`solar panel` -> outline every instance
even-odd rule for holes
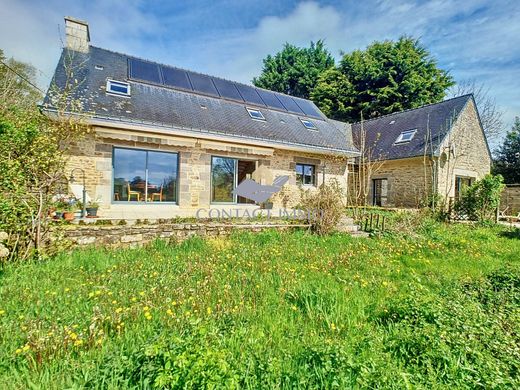
[[[233,82],[226,80],[217,78],[213,78],[213,81],[219,93],[222,97],[231,99],[235,100],[244,101]]]
[[[320,112],[317,109],[313,104],[312,102],[305,100],[301,99],[295,100],[298,105],[304,113],[305,115],[314,117],[319,118],[321,118]]]
[[[161,83],[161,80],[159,70],[159,66],[156,64],[141,60],[132,58],[129,61],[129,70],[130,78],[146,81],[159,84]]]
[[[245,85],[236,83],[235,85],[246,102],[257,105],[265,106],[265,104],[258,93],[256,89],[250,86]]]
[[[273,92],[259,89],[257,89],[258,94],[259,94],[262,99],[266,104],[269,107],[277,109],[286,110],[285,108]]]
[[[299,114],[303,114],[303,112],[297,104],[293,98],[287,95],[280,94],[276,94],[277,97],[282,103],[289,112],[297,113]]]
[[[189,72],[188,71],[188,75],[191,81],[192,86],[194,91],[219,97],[219,94],[212,81],[211,77],[201,74]]]
[[[179,69],[171,67],[161,66],[164,82],[164,84],[169,86],[174,87],[180,88],[188,90],[192,90],[192,88],[186,71]]]

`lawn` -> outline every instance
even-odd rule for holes
[[[0,273],[0,388],[112,388],[320,388],[520,388],[520,233],[501,228],[445,225],[426,220],[409,235],[388,233],[370,240],[338,234],[322,238],[305,232],[284,233],[236,234],[231,237],[203,240],[195,238],[173,246],[158,242],[143,249],[105,250],[77,250],[44,262],[8,265]]]

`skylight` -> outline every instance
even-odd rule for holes
[[[411,141],[414,137],[417,131],[417,129],[411,129],[413,130],[409,130],[401,132],[401,134],[400,134],[395,142],[395,144],[406,143]]]
[[[246,108],[251,118],[253,119],[265,121],[265,117],[263,115],[259,110],[248,108]]]
[[[307,129],[316,130],[317,130],[317,128],[314,123],[314,122],[311,121],[306,119],[301,119],[300,117],[300,119],[302,123]]]
[[[117,81],[111,80],[107,80],[106,88],[106,92],[112,94],[124,96],[130,96],[130,86],[128,83]]]

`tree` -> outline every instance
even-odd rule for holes
[[[402,37],[397,41],[375,42],[363,50],[358,50],[345,54],[336,70],[322,73],[311,95],[311,99],[330,117],[351,122],[360,120],[362,111],[366,119],[441,101],[446,95],[446,90],[455,83],[448,72],[437,67],[436,61],[424,47],[420,45],[418,40],[408,37]]]
[[[45,254],[50,242],[50,232],[49,215],[55,203],[54,197],[64,180],[63,168],[67,161],[67,152],[69,145],[79,139],[88,129],[79,119],[69,117],[64,113],[71,107],[75,106],[71,97],[61,93],[54,86],[56,100],[52,104],[57,110],[54,118],[42,115],[37,105],[42,96],[34,84],[35,69],[30,65],[11,59],[6,61],[0,51],[0,122],[0,208],[0,230],[7,232],[9,237],[7,243],[11,253],[11,259],[24,259]],[[74,75],[76,68],[67,65],[65,71],[69,74],[73,84],[77,85]],[[64,88],[60,91],[73,89]]]
[[[263,67],[262,72],[259,77],[252,80],[255,86],[303,98],[308,99],[312,91],[315,86],[319,76],[323,71],[334,66],[334,59],[325,47],[323,40],[319,40],[315,43],[312,41],[309,48],[302,48],[286,43],[281,51],[273,56],[269,55],[263,60]]]
[[[484,131],[488,140],[496,139],[499,136],[503,129],[503,112],[498,107],[494,98],[490,96],[489,89],[484,84],[480,83],[473,79],[468,79],[457,83],[451,90],[450,95],[454,97],[472,93],[473,95],[477,106]]]
[[[495,161],[493,170],[495,174],[501,174],[504,178],[506,183],[520,183],[520,118],[516,117],[513,125],[510,131],[508,132],[502,145],[497,152],[497,158]]]

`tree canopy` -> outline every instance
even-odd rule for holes
[[[502,145],[497,152],[497,158],[494,165],[494,173],[501,174],[504,178],[506,183],[520,183],[520,118],[516,117],[513,125],[510,131],[509,130]]]
[[[311,94],[312,99],[326,115],[333,118],[352,122],[360,120],[362,112],[365,118],[375,117],[440,101],[446,96],[447,89],[455,83],[447,71],[438,68],[437,63],[425,47],[420,45],[418,40],[408,37],[402,37],[396,41],[375,42],[363,50],[358,50],[345,54],[337,68],[323,72]]]
[[[316,84],[320,74],[324,71],[334,66],[334,59],[325,47],[324,42],[320,40],[315,43],[311,42],[310,47],[306,48],[302,48],[286,43],[281,51],[277,53],[273,56],[269,54],[263,61],[263,67],[262,72],[259,77],[252,79],[255,86],[283,93],[308,99],[312,91]]]

